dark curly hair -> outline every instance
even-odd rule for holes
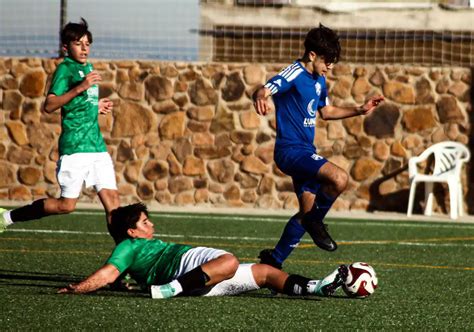
[[[311,29],[307,34],[304,43],[305,51],[305,55],[311,51],[315,52],[318,56],[322,56],[327,63],[336,63],[339,61],[340,57],[341,48],[338,35],[333,30],[321,24],[320,23],[319,27]]]
[[[111,212],[111,223],[109,228],[111,233],[117,244],[125,239],[130,238],[131,237],[127,234],[128,229],[136,229],[136,224],[140,218],[141,214],[144,213],[148,218],[148,211],[146,205],[140,202],[131,205],[120,207],[116,209]]]
[[[85,19],[81,17],[81,23],[74,23],[70,22],[65,25],[61,32],[61,40],[62,44],[66,44],[67,45],[71,42],[80,40],[84,35],[87,35],[90,44],[93,42],[92,33],[88,29],[88,24]]]

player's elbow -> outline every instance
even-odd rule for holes
[[[101,268],[98,272],[98,276],[102,282],[103,285],[111,284],[113,283],[119,278],[120,274],[119,270],[114,266],[110,264],[108,264]]]
[[[57,96],[53,94],[48,94],[48,95],[45,100],[42,107],[42,110],[47,113],[51,113],[57,110],[57,109],[61,107],[59,106]]]
[[[324,120],[326,120],[330,119],[330,114],[329,109],[328,107],[324,107],[320,109],[319,108],[319,113],[320,117]]]
[[[43,111],[47,113],[51,113],[55,111],[55,108],[51,107],[50,103],[46,100],[43,105],[42,110]]]

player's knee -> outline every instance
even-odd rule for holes
[[[342,193],[347,187],[348,182],[349,178],[347,173],[343,171],[339,172],[338,172],[334,179],[334,182],[333,182],[335,194],[338,195]]]
[[[119,191],[114,190],[112,193],[112,202],[115,207],[116,208],[120,206],[120,198],[118,192]]]
[[[260,264],[262,265],[260,274],[261,273],[265,278],[265,282],[266,281],[274,274],[277,269],[270,265],[264,264]]]
[[[61,207],[59,212],[62,214],[67,214],[71,213],[75,210],[75,206],[72,206],[69,205]]]
[[[223,270],[222,271],[226,278],[231,278],[236,272],[240,264],[237,258],[233,255],[228,254],[230,255],[225,255],[225,259],[222,265]]]
[[[62,201],[58,206],[58,213],[62,214],[66,214],[71,213],[75,210],[76,205],[75,202],[66,202]]]

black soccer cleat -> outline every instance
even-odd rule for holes
[[[277,262],[275,258],[273,256],[273,249],[263,249],[259,254],[258,258],[260,258],[260,264],[266,264],[274,267],[281,270],[282,268],[282,264]]]
[[[306,231],[311,237],[316,245],[320,248],[327,251],[334,251],[337,249],[337,245],[335,241],[331,237],[327,231],[327,225],[320,221],[315,221],[308,218],[302,218],[302,225]]]

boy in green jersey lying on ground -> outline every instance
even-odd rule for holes
[[[306,295],[329,296],[345,282],[348,270],[344,264],[322,280],[315,280],[294,274],[290,275],[267,264],[240,264],[237,258],[232,254],[223,250],[203,247],[198,247],[164,242],[154,237],[154,224],[149,220],[146,206],[142,202],[115,209],[111,215],[111,230],[116,235],[119,242],[104,265],[78,284],[72,284],[60,289],[58,293],[88,293],[113,283],[124,273],[129,273],[132,278],[136,280],[143,290],[150,291],[152,298],[167,298],[179,295],[194,296],[214,296],[233,295],[266,287],[288,295]]]

